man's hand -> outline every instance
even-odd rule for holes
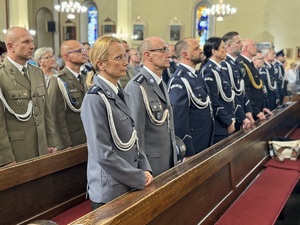
[[[16,164],[16,161],[12,161],[12,162],[6,164],[0,167],[8,167]]]
[[[263,112],[259,112],[261,113],[257,114],[257,116],[259,119],[260,120],[265,120],[266,118],[266,117]]]
[[[57,148],[55,147],[48,147],[48,152],[51,153],[56,153],[57,152]]]
[[[246,117],[243,121],[243,129],[245,129],[250,128],[251,124],[251,121],[247,118]]]
[[[271,116],[272,114],[273,116],[273,112],[272,112],[267,108],[263,108],[263,112]]]
[[[153,181],[153,177],[149,171],[144,171],[146,178],[146,182],[145,186],[147,186]]]
[[[228,134],[232,134],[235,130],[235,121],[231,121],[233,122],[227,127],[227,132]]]
[[[251,112],[248,112],[245,114],[248,119],[250,120],[252,126],[253,123],[254,125],[255,120],[254,122],[253,116]]]

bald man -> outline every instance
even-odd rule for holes
[[[169,67],[169,59],[172,55],[169,51],[167,43],[159,37],[149,37],[142,42],[140,47],[142,54],[143,66],[138,74],[130,80],[125,88],[125,92],[129,93],[129,98],[128,105],[135,123],[140,145],[144,150],[153,171],[153,176],[156,176],[177,164],[177,158],[172,109],[165,83],[162,80],[162,73],[165,68]]]
[[[256,121],[257,119],[261,120],[266,120],[266,115],[272,115],[269,109],[267,109],[265,105],[264,100],[263,82],[260,75],[258,71],[254,66],[252,59],[257,53],[257,49],[255,43],[252,39],[244,39],[242,42],[242,49],[241,54],[237,57],[237,61],[240,68],[244,72],[245,89],[248,96],[250,100],[251,106],[253,110],[253,117]]]
[[[56,134],[58,143],[58,150],[64,149],[69,147],[78,145],[86,142],[86,138],[82,122],[80,117],[81,105],[87,88],[85,82],[85,76],[80,73],[80,68],[88,59],[87,51],[80,42],[73,40],[69,40],[62,43],[61,48],[61,55],[66,65],[63,70],[50,80],[48,88],[49,97],[51,110],[53,114]]]
[[[0,64],[0,156],[0,166],[9,166],[21,161],[56,151],[56,145],[54,135],[54,127],[50,111],[44,76],[42,70],[27,63],[27,61],[33,57],[34,50],[33,37],[26,29],[19,27],[13,27],[9,29],[5,35],[5,42],[8,52],[3,64]]]

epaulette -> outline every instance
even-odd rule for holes
[[[64,74],[65,73],[61,71],[57,73],[56,72],[55,76],[58,77]]]
[[[92,87],[88,89],[87,94],[98,94],[98,93],[101,88],[98,86],[95,85],[93,86]]]
[[[143,82],[145,78],[143,74],[141,74],[135,78],[134,81],[140,84],[142,84],[142,82]]]
[[[183,74],[183,70],[182,69],[178,69],[176,73],[174,73],[174,77],[181,77]]]

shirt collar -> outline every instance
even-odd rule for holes
[[[233,55],[227,54],[227,58],[228,57],[234,61],[235,62],[236,61],[236,57],[231,56]]]
[[[79,73],[76,72],[72,70],[67,66],[66,67],[78,80]]]
[[[196,75],[196,71],[195,68],[192,67],[183,63],[180,63],[180,64],[189,70],[195,75]]]
[[[111,82],[105,78],[101,76],[98,74],[97,76],[101,79],[108,85],[111,87],[116,94],[118,93],[118,89],[116,85],[115,85]]]
[[[149,69],[145,66],[142,67],[145,68],[151,75],[154,79],[158,85],[162,82],[162,78],[157,75],[154,73]]]
[[[8,56],[7,57],[7,58],[19,71],[23,73],[22,71],[23,67],[26,67],[27,70],[27,61],[26,64],[24,66],[14,61]]]
[[[245,55],[241,55],[251,63],[253,61],[247,57]]]
[[[220,64],[210,58],[209,60],[213,62],[215,64],[216,64],[219,69],[223,68],[222,67]]]

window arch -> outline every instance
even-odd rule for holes
[[[99,36],[98,11],[97,7],[94,1],[86,0],[82,5],[86,6],[88,10],[87,9],[87,13],[82,13],[80,16],[80,25],[81,29],[80,36],[81,42],[88,42],[92,46]]]
[[[202,0],[197,3],[196,4],[194,10],[194,31],[194,36],[200,44],[202,46],[204,45],[206,40],[214,34],[214,21],[211,17],[207,15],[206,10],[207,8],[211,7],[212,3],[210,1],[206,0]]]

